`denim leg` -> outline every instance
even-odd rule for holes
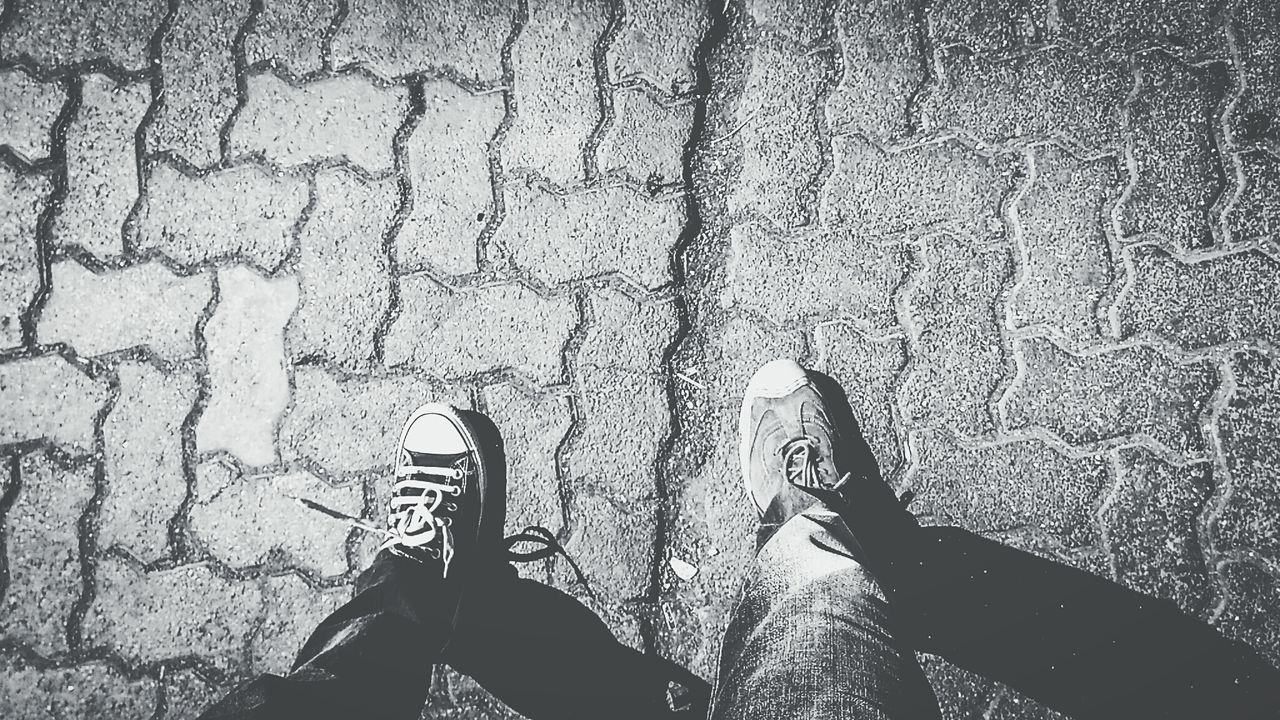
[[[819,547],[841,548],[842,543],[809,515],[830,522],[835,517],[820,508],[799,515],[782,525],[760,550],[753,569],[738,596],[722,649],[710,720],[734,720],[740,718],[871,719],[940,718],[936,699],[910,648],[900,642],[885,597],[868,571],[851,557]]]

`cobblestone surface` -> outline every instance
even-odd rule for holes
[[[251,673],[284,669],[313,625],[344,600],[377,542],[294,502],[297,494],[381,523],[392,446],[409,407],[439,400],[488,412],[503,432],[510,467],[507,530],[546,525],[578,560],[599,598],[590,598],[561,559],[520,568],[585,600],[625,643],[662,652],[710,678],[735,589],[751,559],[753,512],[742,496],[735,424],[746,378],[766,359],[793,356],[841,380],[887,481],[918,492],[917,511],[1065,561],[1174,602],[1280,663],[1279,312],[1275,298],[1280,245],[1280,17],[1268,1],[989,0],[668,2],[300,0],[71,3],[11,0],[0,15],[0,530],[9,580],[0,590],[0,716],[186,718]],[[926,666],[948,720],[980,716],[1016,720],[1057,716],[1005,688],[928,657]],[[475,682],[442,669],[433,678],[427,717],[513,718]],[[698,569],[691,579],[670,570],[672,557]]]

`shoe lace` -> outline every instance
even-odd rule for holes
[[[388,536],[379,549],[423,549],[433,558],[439,558],[443,565],[443,576],[447,577],[450,564],[454,554],[454,544],[451,529],[452,519],[446,514],[457,509],[456,504],[444,498],[459,496],[463,491],[462,480],[471,470],[468,458],[462,458],[452,466],[444,467],[412,464],[406,455],[405,460],[397,466],[388,519]],[[439,549],[433,546],[439,538]],[[443,482],[433,478],[445,478]]]
[[[578,581],[592,598],[596,596],[583,571],[559,542],[551,531],[541,526],[529,526],[520,532],[504,538],[504,549],[509,561],[519,563],[539,561],[558,554],[565,558],[575,575]],[[528,543],[539,545],[538,549],[527,551],[519,551],[514,548],[521,543]]]
[[[817,440],[808,436],[799,436],[789,440],[780,447],[778,451],[783,457],[783,467],[786,480],[801,487],[821,487],[818,470],[819,455],[817,449]]]

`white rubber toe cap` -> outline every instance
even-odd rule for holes
[[[746,400],[756,397],[781,398],[793,392],[808,381],[807,373],[796,361],[786,358],[779,358],[766,363],[754,374],[749,383],[745,394]]]
[[[468,446],[459,428],[448,416],[430,411],[423,412],[421,407],[405,428],[401,446],[410,452],[449,455],[468,452]]]

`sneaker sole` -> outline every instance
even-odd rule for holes
[[[750,467],[751,445],[754,435],[749,435],[751,428],[751,410],[754,400],[758,398],[781,398],[795,391],[810,381],[808,374],[799,364],[790,359],[780,358],[769,362],[759,368],[751,378],[745,392],[739,420],[739,458],[744,490],[756,509],[758,515],[763,515],[765,509],[760,507],[750,489]]]

